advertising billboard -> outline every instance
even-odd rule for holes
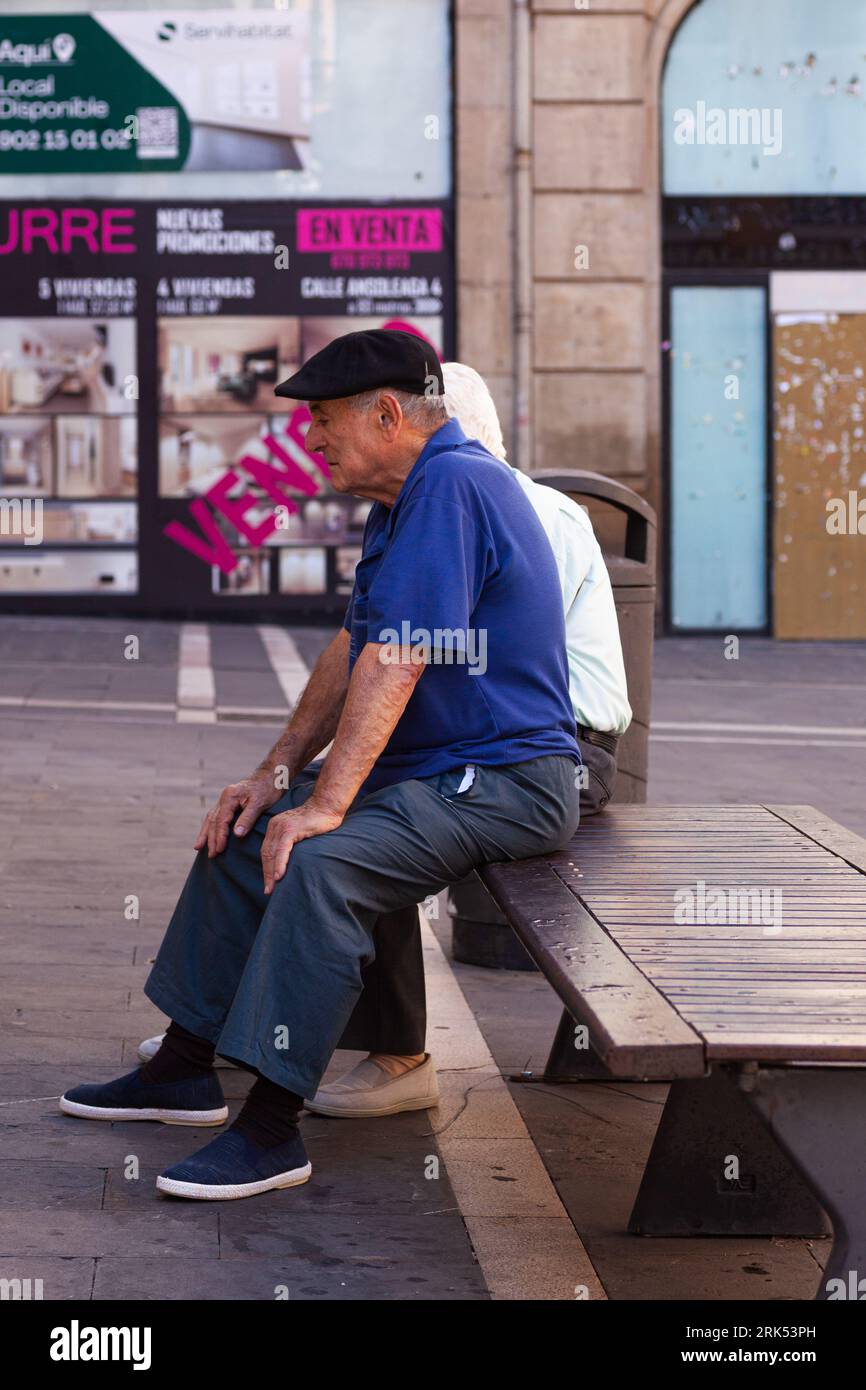
[[[0,198],[0,608],[129,608],[159,612],[222,611],[234,606],[338,612],[351,586],[369,504],[333,491],[324,460],[306,450],[307,409],[273,394],[274,386],[332,338],[357,328],[394,326],[421,335],[440,357],[454,353],[454,236],[450,187],[434,196],[405,197],[406,170],[394,170],[401,197],[365,199],[362,175],[345,197],[304,195],[328,162],[329,138],[310,138],[322,35],[315,4],[307,10],[98,11],[85,14],[7,16],[0,24],[0,193],[11,170],[19,196]],[[291,191],[286,197],[221,196],[220,184],[260,166],[268,178],[284,167]],[[420,162],[430,120],[426,98],[414,115]],[[77,197],[52,194],[83,172]],[[131,139],[122,147],[104,136],[127,125]],[[404,164],[409,152],[403,111],[399,147]],[[188,196],[205,182],[213,197]],[[444,60],[440,86],[450,81]]]

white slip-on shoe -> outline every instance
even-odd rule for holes
[[[143,1040],[137,1050],[139,1060],[143,1063],[149,1062],[158,1052],[164,1038],[164,1034]],[[217,1055],[214,1060],[214,1067],[234,1068],[235,1064]]]
[[[391,1077],[368,1057],[340,1079],[319,1088],[314,1098],[305,1102],[307,1111],[328,1116],[354,1118],[385,1116],[405,1111],[431,1108],[439,1103],[438,1079],[431,1055],[427,1053],[424,1061],[414,1068],[395,1077]]]

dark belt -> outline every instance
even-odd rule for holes
[[[594,730],[578,724],[577,729],[577,734],[579,738],[587,742],[601,747],[615,757],[618,743],[619,736],[611,733]]]

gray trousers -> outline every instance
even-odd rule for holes
[[[164,1013],[190,1031],[213,1042],[218,1053],[246,1065],[298,1095],[311,1099],[361,995],[363,970],[374,960],[377,919],[407,909],[462,878],[480,864],[551,853],[565,845],[577,829],[580,816],[576,765],[567,756],[546,756],[505,767],[478,767],[472,787],[458,793],[464,769],[402,782],[356,799],[339,828],[301,842],[292,850],[287,871],[268,899],[264,895],[260,851],[270,817],[302,804],[313,790],[319,768],[312,764],[243,839],[231,835],[225,852],[211,860],[204,849],[196,857],[145,986],[145,994]]]
[[[422,942],[417,909],[415,905],[381,917],[374,928],[375,958],[362,972],[363,990],[338,1045],[340,1049],[408,1056],[425,1052],[427,1027],[426,994]],[[616,776],[616,758],[598,745],[577,738],[587,775],[587,785],[580,787],[580,820],[601,812],[612,795]],[[475,874],[471,879],[483,891]]]

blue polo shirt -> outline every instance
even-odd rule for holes
[[[363,787],[364,793],[409,778],[430,776],[468,764],[507,765],[546,755],[567,755],[580,764],[571,703],[560,582],[551,546],[534,509],[513,474],[476,440],[467,440],[458,422],[452,418],[431,436],[409,473],[392,508],[376,502],[368,517],[353,592],[343,625],[350,634],[350,669],[368,641],[423,648],[429,661],[399,721]]]

